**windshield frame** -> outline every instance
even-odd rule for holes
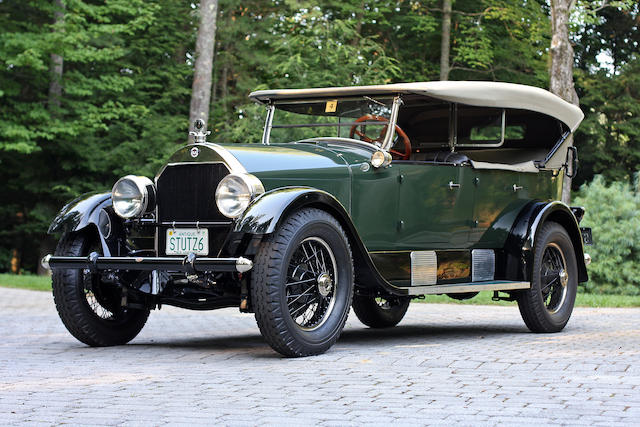
[[[277,128],[310,127],[331,127],[350,126],[363,124],[367,124],[370,122],[362,122],[327,124],[320,123],[279,125],[274,125],[273,122],[275,111],[279,102],[270,101],[267,105],[267,115],[263,132],[262,141],[262,145],[270,145],[270,138],[272,129]],[[398,116],[399,109],[402,104],[401,96],[397,94],[392,97],[391,111],[388,124],[388,129],[382,142],[376,142],[372,145],[383,151],[388,152],[392,144],[395,133],[395,129]],[[309,103],[321,101],[330,101],[336,98],[314,98],[312,99],[286,100],[281,102],[282,104],[301,103]],[[344,138],[346,140],[363,142],[353,138]],[[322,137],[308,139],[311,140],[320,140]],[[366,99],[370,97],[366,96],[362,97]],[[378,124],[381,122],[374,122]]]

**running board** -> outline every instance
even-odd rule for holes
[[[530,282],[519,282],[509,281],[494,280],[490,281],[460,283],[437,285],[433,285],[406,287],[398,288],[403,295],[417,295],[440,294],[461,293],[487,291],[500,291],[511,290],[528,289],[531,287]]]

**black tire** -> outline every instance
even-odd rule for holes
[[[114,285],[98,282],[95,290],[90,271],[79,269],[69,269],[67,270],[54,270],[52,279],[54,300],[59,315],[67,330],[78,340],[90,346],[111,346],[125,344],[136,337],[145,324],[149,314],[149,310],[132,310],[121,307],[121,294],[119,289]],[[93,251],[100,252],[96,236],[89,232],[65,234],[60,241],[56,250],[56,255],[63,256],[86,256]]]
[[[531,288],[517,294],[518,306],[525,324],[532,332],[541,333],[551,333],[561,331],[567,323],[572,313],[575,301],[578,283],[578,274],[576,257],[572,242],[566,230],[557,223],[550,222],[543,225],[536,237],[534,252]]]
[[[354,295],[352,306],[355,314],[363,324],[372,328],[386,328],[396,326],[403,318],[406,313],[410,303],[410,298],[390,296],[388,297],[377,297],[361,295]]]
[[[346,322],[353,294],[353,266],[351,252],[347,237],[337,220],[329,214],[321,210],[309,208],[297,211],[285,220],[276,232],[262,242],[254,260],[251,282],[251,295],[257,323],[264,338],[274,350],[288,357],[297,357],[321,354],[328,350],[337,340]]]

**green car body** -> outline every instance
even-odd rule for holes
[[[371,326],[396,324],[388,316],[402,317],[410,297],[444,293],[462,299],[484,290],[507,293],[501,297],[525,301],[535,289],[561,289],[544,301],[550,314],[541,320],[522,312],[530,329],[559,330],[569,318],[564,300],[574,298],[565,285],[588,280],[582,236],[590,237],[590,231],[578,228],[585,210],[560,203],[564,175],[577,158],[565,141],[582,117],[581,113],[542,90],[514,85],[495,86],[497,101],[486,108],[478,104],[486,94],[467,95],[483,88],[476,81],[456,86],[418,84],[372,87],[255,92],[251,97],[269,107],[263,144],[249,143],[214,144],[206,141],[206,134],[195,132],[195,141],[177,150],[153,181],[128,176],[130,188],[114,186],[114,194],[79,199],[64,207],[49,230],[74,236],[92,229],[102,254],[59,254],[46,260],[53,269],[86,268],[99,281],[111,280],[134,300],[133,306],[149,309],[164,303],[192,309],[212,309],[234,305],[245,311],[255,311],[261,330],[273,348],[287,355],[318,354],[335,342],[351,298],[336,302],[337,269],[314,278],[319,296],[335,298],[325,309],[329,325],[334,305],[344,312],[321,346],[306,340],[305,335],[328,327],[319,319],[313,327],[299,324],[292,312],[293,328],[278,332],[296,345],[269,337],[266,308],[260,306],[261,271],[271,271],[261,257],[291,225],[292,218],[317,215],[320,229],[329,224],[346,243],[350,257],[336,259],[330,239],[314,237],[320,255],[331,257],[330,265],[353,268],[353,279],[346,286],[354,296],[354,309],[363,322]],[[363,101],[376,113],[363,115],[354,122],[336,123],[338,137],[315,137],[280,144],[269,141],[272,128],[294,128],[301,125],[273,125],[273,113],[279,109],[299,113],[309,98],[308,115],[312,110],[331,121],[331,115]],[[168,250],[173,231],[181,228],[209,236],[205,256],[187,251],[175,255]],[[118,211],[116,192],[136,191],[140,189],[139,212],[130,218]],[[431,141],[420,127],[423,115],[427,124],[445,129],[445,142]],[[245,199],[234,197],[233,176],[249,189]],[[377,122],[383,127],[377,138],[365,135]],[[234,209],[237,200],[247,202],[237,213],[227,215],[223,209]],[[351,126],[350,138],[340,137],[340,126]],[[377,298],[387,301],[384,306],[365,305]],[[286,252],[305,250],[304,241]],[[130,204],[135,195],[118,199]],[[532,97],[528,104],[519,100],[525,95]],[[349,112],[344,117],[357,118],[359,113]],[[404,143],[404,153],[393,148]],[[546,101],[552,113],[543,112]],[[323,122],[308,126],[333,126]],[[560,311],[563,318],[552,325]]]

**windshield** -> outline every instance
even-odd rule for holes
[[[333,137],[351,138],[371,143],[382,143],[387,132],[393,101],[393,97],[369,97],[365,96],[354,98],[324,99],[297,101],[276,101],[269,142],[273,143],[297,141],[310,138]]]

